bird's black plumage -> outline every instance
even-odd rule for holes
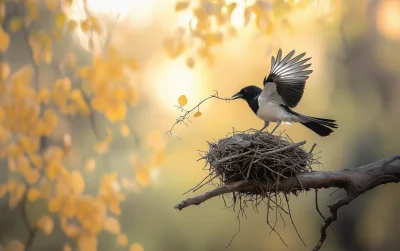
[[[304,70],[311,66],[311,64],[303,64],[312,58],[307,58],[303,60],[298,61],[304,57],[305,53],[299,55],[292,59],[291,59],[295,52],[294,49],[287,55],[282,59],[282,50],[280,49],[277,55],[276,59],[272,55],[271,62],[271,70],[269,76],[265,77],[263,82],[264,86],[269,83],[275,83],[277,92],[282,98],[286,105],[293,108],[298,104],[302,97],[304,92],[305,83],[308,78],[308,75],[312,73],[312,70]]]
[[[256,86],[251,85],[241,89],[240,92],[236,93],[234,97],[235,98],[240,98],[244,99],[255,114],[257,114],[258,108],[259,110],[258,98],[262,92],[262,89]]]
[[[303,115],[293,111],[288,106],[282,105],[281,105],[288,113],[292,114],[301,118],[303,118],[304,122],[299,122],[322,137],[330,135],[333,131],[331,128],[338,128],[337,124],[335,124],[335,120],[329,119],[319,118]]]

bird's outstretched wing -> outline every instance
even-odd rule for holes
[[[312,58],[307,58],[303,60],[298,61],[303,58],[306,53],[303,53],[291,59],[295,52],[294,49],[287,55],[282,59],[282,50],[280,49],[277,55],[276,59],[272,55],[271,64],[271,70],[269,76],[265,77],[263,82],[264,86],[267,84],[272,82],[276,84],[276,89],[278,93],[282,98],[286,105],[291,108],[295,107],[298,104],[302,97],[304,92],[305,83],[308,78],[308,75],[312,73],[312,70],[305,70],[312,64],[303,64]]]

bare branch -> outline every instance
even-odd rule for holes
[[[183,123],[187,125],[185,120],[189,120],[190,121],[188,117],[186,116],[188,115],[192,112],[196,110],[196,109],[199,110],[200,105],[207,100],[214,98],[226,101],[228,102],[232,100],[231,98],[227,98],[219,97],[218,92],[219,91],[215,91],[215,93],[206,98],[202,100],[195,106],[192,109],[188,110],[187,110],[180,106],[178,106],[176,107],[185,113],[179,117],[166,134],[173,135],[172,131],[177,124]]]
[[[332,188],[344,189],[347,195],[328,206],[332,215],[328,217],[323,217],[324,222],[321,228],[321,236],[319,242],[312,251],[316,251],[320,249],[327,237],[326,229],[337,219],[337,211],[343,206],[348,204],[362,194],[378,186],[389,183],[396,183],[400,182],[400,154],[360,167],[335,171],[317,171],[299,174],[295,177],[290,177],[286,179],[282,179],[279,183],[273,184],[263,184],[262,190],[267,191],[272,191],[276,192],[283,191],[291,191],[295,190],[302,191],[307,191],[311,189]],[[254,191],[255,188],[260,188],[260,184],[250,180],[243,180],[233,183],[224,185],[200,195],[190,198],[184,200],[175,206],[175,208],[181,210],[192,205],[199,205],[207,200],[217,196],[233,192],[245,192]]]
[[[23,222],[28,232],[28,238],[25,244],[25,246],[24,250],[27,251],[31,249],[34,239],[36,235],[37,229],[34,225],[32,225],[28,217],[27,212],[27,199],[25,194],[21,206],[21,211]]]

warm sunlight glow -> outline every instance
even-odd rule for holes
[[[115,18],[119,20],[123,19],[127,19],[131,21],[132,25],[136,26],[140,26],[147,25],[151,20],[154,8],[155,0],[92,0],[86,0],[89,10],[94,14],[104,14],[108,15],[112,18]],[[82,19],[86,17],[84,9],[84,0],[77,0],[73,6],[70,15],[71,18]]]
[[[381,1],[378,7],[377,12],[377,21],[376,19],[378,31],[384,36],[391,39],[396,39],[396,40],[400,39],[400,1],[396,0],[389,0],[385,1]]]
[[[133,22],[131,23],[136,26],[145,25],[149,23],[151,19],[151,16],[154,3],[154,0],[101,0],[103,1],[95,0],[87,0],[90,7],[94,12],[103,13],[108,13],[112,15],[114,14],[120,18],[126,18]]]
[[[182,95],[186,95],[188,99],[188,104],[198,100],[203,97],[206,84],[200,84],[201,80],[194,71],[189,69],[184,63],[177,61],[166,61],[163,63],[154,65],[157,68],[149,67],[152,71],[146,73],[146,82],[152,85],[144,88],[151,88],[150,92],[154,94],[154,98],[161,101],[162,105],[172,110],[177,110],[174,106],[178,103],[177,98]]]
[[[240,1],[235,3],[237,3],[237,6],[232,13],[231,18],[231,22],[234,27],[239,28],[244,26],[245,22],[244,12],[245,10],[245,1]]]
[[[101,23],[117,22],[128,22],[130,26],[142,28],[149,24],[152,21],[155,4],[155,0],[134,0],[130,1],[126,0],[86,0],[88,9],[91,14],[98,18]],[[68,17],[79,22],[85,20],[87,16],[84,5],[84,0],[76,0],[68,12]],[[76,29],[75,35],[78,43],[85,49],[89,50],[89,37],[79,29]],[[93,44],[94,48],[93,49],[95,53],[101,51],[102,41],[107,39],[103,37],[107,35],[107,30],[103,36],[102,34],[100,39],[97,34],[94,34]],[[108,20],[101,20],[105,18]]]

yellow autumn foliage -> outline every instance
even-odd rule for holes
[[[120,234],[116,237],[116,241],[118,245],[122,247],[126,247],[128,244],[128,240],[126,235],[124,234]]]
[[[128,237],[122,233],[118,217],[121,213],[121,204],[126,198],[121,188],[117,172],[101,176],[97,193],[90,191],[87,178],[96,168],[96,160],[82,155],[75,140],[79,142],[82,135],[75,131],[71,124],[72,120],[83,120],[88,121],[99,115],[115,125],[109,125],[105,137],[98,136],[99,140],[87,149],[95,154],[107,154],[114,137],[130,140],[133,133],[125,120],[130,109],[138,104],[140,100],[139,83],[135,83],[130,76],[140,69],[140,64],[136,58],[126,55],[119,47],[108,44],[103,53],[78,54],[72,46],[65,46],[71,36],[76,32],[85,33],[88,37],[88,41],[97,42],[91,35],[109,35],[105,25],[97,16],[90,13],[83,19],[71,19],[70,14],[74,5],[74,0],[17,1],[23,11],[3,23],[8,6],[0,0],[0,37],[0,53],[8,53],[12,59],[15,51],[25,46],[20,60],[7,62],[3,56],[0,66],[0,159],[4,158],[10,175],[6,182],[0,185],[0,198],[6,199],[11,210],[21,207],[34,207],[38,204],[46,203],[46,210],[39,219],[27,217],[31,226],[43,232],[45,236],[50,236],[55,231],[61,231],[70,239],[64,247],[65,251],[71,250],[72,245],[86,251],[97,250],[98,241],[97,236],[103,230],[116,235],[117,245],[128,247]],[[144,172],[139,170],[139,180],[142,185],[150,183],[149,169]],[[185,46],[182,41],[178,41],[171,53],[178,57],[184,50]],[[25,250],[24,245],[18,241],[11,241],[6,250]],[[161,163],[164,157],[160,150],[154,160],[154,165]],[[130,250],[142,251],[136,243]],[[41,26],[46,22],[52,25]],[[181,5],[180,9],[189,8]],[[44,16],[52,18],[43,20]],[[13,45],[13,51],[8,49]],[[164,147],[154,146],[159,149]],[[60,229],[54,225],[60,225]]]
[[[10,42],[10,38],[8,33],[4,31],[2,27],[0,25],[0,52],[4,52],[8,49]]]
[[[30,188],[27,194],[28,201],[32,202],[40,198],[41,196],[41,191],[39,189],[35,188]]]
[[[6,251],[23,251],[25,250],[25,246],[24,245],[21,241],[17,240],[12,240],[8,242],[6,249]]]
[[[53,231],[54,227],[54,223],[53,219],[49,216],[45,215],[45,216],[40,217],[38,221],[37,220],[37,225],[46,235],[50,235]]]
[[[143,246],[139,243],[134,243],[130,245],[129,251],[144,251],[144,250]]]
[[[121,229],[120,230],[120,225],[118,219],[117,219],[113,217],[107,217],[104,222],[104,230],[108,231],[112,233],[116,234],[120,233]]]

